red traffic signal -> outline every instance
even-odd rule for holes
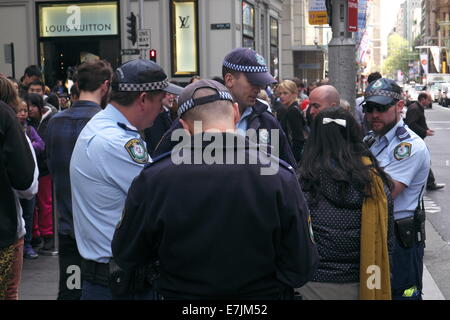
[[[155,49],[153,49],[149,51],[149,59],[153,61],[154,62],[156,62],[156,59],[157,53]]]

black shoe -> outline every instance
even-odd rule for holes
[[[53,236],[49,237],[45,237],[44,239],[44,243],[43,247],[39,250],[39,254],[46,255],[57,255],[58,253],[58,251],[56,250]]]
[[[36,237],[38,238],[32,238],[31,242],[31,246],[35,248],[37,248],[41,246],[42,246],[43,242],[42,238],[40,237]]]
[[[428,185],[426,189],[429,191],[434,191],[439,190],[445,187],[445,184],[435,184],[437,183],[434,184],[429,186]]]

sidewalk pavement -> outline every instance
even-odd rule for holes
[[[22,275],[22,279],[19,294],[20,300],[56,300],[58,291],[58,283],[59,277],[58,260],[58,256],[46,256],[40,255],[38,259],[32,260],[24,259],[24,263]],[[445,300],[445,298],[424,263],[423,286],[423,300]],[[426,224],[428,241],[436,242],[437,233],[431,224],[427,220]],[[432,250],[433,244],[429,245],[427,244],[425,251],[425,264],[427,261],[427,247]]]

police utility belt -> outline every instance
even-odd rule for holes
[[[109,287],[113,295],[118,296],[136,293],[142,293],[154,284],[159,275],[159,263],[157,262],[147,266],[128,272],[120,268],[112,257],[109,263],[100,263],[90,260],[82,259],[82,271],[83,279],[93,283],[107,287]]]
[[[397,236],[400,241],[401,245],[405,248],[409,248],[413,247],[417,243],[424,242],[426,238],[425,233],[425,221],[426,217],[423,198],[421,201],[419,196],[418,205],[413,215],[397,219],[395,219],[395,227]]]

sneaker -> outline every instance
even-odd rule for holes
[[[31,245],[28,245],[24,247],[24,255],[23,255],[25,259],[37,259],[38,257],[38,255],[32,247]]]
[[[432,185],[426,187],[427,190],[432,191],[439,190],[445,187],[445,184],[436,184],[436,183]]]
[[[39,250],[39,253],[43,255],[57,255],[58,252],[55,247],[54,242],[54,237],[52,236],[48,237],[44,237],[44,243],[43,247]]]

